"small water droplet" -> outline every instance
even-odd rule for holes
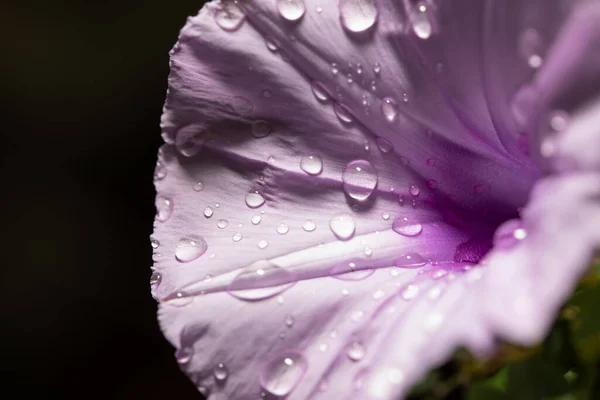
[[[337,75],[339,71],[339,69],[337,65],[337,63],[333,62],[331,65],[331,71],[333,75]]]
[[[499,226],[496,231],[493,238],[494,246],[500,249],[507,249],[512,247],[518,243],[519,241],[524,240],[527,236],[527,230],[523,226],[522,221],[515,219],[506,222]]]
[[[316,225],[313,221],[309,220],[308,220],[303,223],[302,228],[307,232],[312,232],[316,229]]]
[[[159,161],[158,162],[157,160],[156,165],[154,172],[154,180],[157,181],[161,180],[165,178],[167,174],[167,171],[164,165]]]
[[[175,256],[178,261],[183,262],[190,262],[197,259],[205,253],[208,247],[207,243],[202,237],[195,235],[190,235],[179,240],[175,250]]]
[[[221,229],[225,229],[229,224],[229,222],[227,220],[223,219],[219,219],[217,222],[217,227]]]
[[[207,206],[204,210],[204,216],[207,218],[211,218],[214,212],[214,211],[211,207]]]
[[[198,182],[194,184],[193,185],[192,187],[194,191],[199,192],[203,190],[204,188],[204,184],[202,182]]]
[[[216,380],[219,381],[223,381],[227,379],[229,375],[229,371],[225,364],[221,363],[220,363],[215,366],[213,370],[213,374]]]
[[[285,319],[285,325],[291,328],[294,324],[295,320],[293,316],[290,314],[288,314]]]
[[[305,11],[305,6],[303,0],[277,0],[277,8],[281,16],[285,19],[289,21],[296,21],[300,19],[304,15]]]
[[[379,62],[375,62],[374,66],[373,67],[373,71],[375,75],[380,75],[381,71],[381,64],[380,66]]]
[[[400,234],[404,236],[410,237],[418,235],[422,232],[422,225],[417,221],[413,220],[413,218],[408,216],[400,216],[395,219],[393,223],[392,228],[395,232]]]
[[[333,107],[334,107],[334,111],[339,120],[345,123],[349,123],[353,122],[354,118],[351,111],[346,105],[339,103],[335,103]]]
[[[252,136],[258,139],[263,138],[269,135],[272,131],[272,129],[270,125],[267,121],[262,120],[258,120],[253,122],[252,127]]]
[[[372,256],[373,252],[373,251],[369,246],[365,246],[363,250],[364,255],[368,257]]]
[[[163,255],[159,252],[154,251],[152,254],[152,260],[155,262],[157,262],[161,260],[162,256]]]
[[[161,222],[167,221],[171,216],[173,212],[173,202],[172,200],[161,195],[157,195],[155,204],[157,212],[156,215],[156,219]]]
[[[248,207],[253,209],[261,207],[265,202],[265,200],[263,196],[256,191],[254,192],[248,193],[245,198],[245,202]]]
[[[306,156],[302,158],[300,164],[300,168],[306,173],[310,175],[315,176],[321,174],[323,167],[322,159],[318,156]]]
[[[192,303],[193,299],[194,298],[187,293],[183,291],[180,291],[175,294],[174,298],[173,298],[166,303],[170,305],[170,306],[179,307],[183,307]]]
[[[350,214],[342,213],[343,214],[338,214],[332,217],[329,222],[329,226],[331,230],[338,239],[343,240],[348,240],[353,236],[355,232],[356,226],[355,222],[353,218]]]
[[[289,395],[303,377],[308,367],[308,362],[302,354],[293,350],[286,350],[268,361],[263,367],[260,374],[260,383],[264,390],[275,396],[283,397]]]
[[[437,187],[437,181],[434,179],[429,179],[427,182],[427,186],[431,189],[436,189]]]
[[[389,213],[384,211],[381,215],[382,219],[387,220],[391,219],[390,218],[390,214]]]
[[[352,321],[357,322],[359,322],[364,316],[364,312],[360,310],[356,310],[352,312],[350,317]]]
[[[289,231],[289,227],[287,224],[283,223],[281,223],[276,229],[277,233],[284,235],[288,233]]]
[[[366,279],[374,273],[374,269],[358,269],[355,262],[350,262],[348,263],[343,263],[332,267],[329,273],[334,278],[339,280],[350,281],[357,281]]]
[[[424,40],[428,39],[431,35],[433,30],[426,4],[422,2],[417,5],[416,10],[412,14],[412,27],[414,32],[417,37]]]
[[[410,185],[409,186],[409,194],[414,197],[415,197],[419,196],[420,192],[420,188],[417,186],[412,184]]]
[[[395,263],[395,266],[401,268],[418,268],[423,266],[426,264],[426,260],[418,253],[407,253],[399,256]]]
[[[355,341],[348,345],[346,353],[349,359],[353,361],[359,361],[364,357],[365,353],[365,347],[361,342]]]
[[[387,154],[393,151],[393,144],[386,139],[382,138],[377,138],[377,145],[379,149],[382,153]]]
[[[341,22],[344,28],[351,32],[361,32],[365,31],[373,26],[377,20],[378,12],[375,0],[340,0],[338,5],[339,9]]]
[[[413,299],[417,297],[420,291],[420,289],[417,285],[411,284],[410,284],[404,288],[401,292],[400,294],[401,298],[408,301]]]
[[[344,170],[342,175],[343,187],[346,194],[353,199],[359,201],[366,201],[373,192],[377,185],[378,179],[377,171],[369,161],[363,160],[356,160],[349,163]]]
[[[154,271],[151,276],[150,279],[150,284],[152,288],[155,288],[159,286],[162,280],[162,274],[159,272]]]
[[[253,225],[257,225],[261,222],[261,218],[262,219],[260,215],[255,215],[251,217],[251,222]]]
[[[311,88],[313,93],[317,100],[321,102],[325,102],[329,100],[329,95],[327,91],[322,83],[318,81],[313,81],[311,84]]]
[[[220,7],[215,14],[214,18],[217,24],[221,28],[226,31],[234,31],[240,28],[246,18],[243,12],[238,6],[236,0],[222,0],[220,3]]]
[[[321,13],[323,10],[321,6],[317,6],[316,9],[317,13]]]
[[[276,52],[278,49],[279,48],[277,44],[272,38],[268,37],[265,39],[265,43],[269,51],[270,50],[272,52]]]
[[[258,242],[258,247],[261,249],[263,249],[267,247],[268,245],[268,241],[263,239]]]
[[[382,100],[381,107],[381,111],[384,116],[389,123],[394,122],[397,116],[398,112],[398,106],[395,100],[389,97],[387,97]]]
[[[231,281],[227,287],[227,292],[231,295],[239,299],[250,301],[256,301],[266,299],[280,294],[295,284],[295,277],[290,271],[280,267],[269,261],[265,260],[260,260],[247,267]]]
[[[150,240],[150,242],[152,249],[156,249],[160,246],[160,242],[157,240],[151,237]]]
[[[243,239],[243,235],[241,233],[237,232],[232,236],[232,239],[234,242],[238,242],[242,240]]]
[[[543,63],[543,59],[540,53],[543,45],[543,41],[538,31],[533,28],[528,28],[521,33],[518,39],[518,46],[520,54],[530,67],[535,69],[540,67]]]
[[[436,159],[434,158],[429,158],[426,163],[427,163],[427,166],[431,167],[435,166],[436,162]]]
[[[190,362],[192,358],[194,353],[194,349],[191,347],[180,347],[175,353],[175,357],[176,359],[179,364],[186,364]]]

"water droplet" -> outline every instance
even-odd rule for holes
[[[336,63],[335,62],[331,64],[331,71],[333,75],[337,75],[339,71],[339,70]]]
[[[220,363],[215,366],[213,370],[213,374],[216,380],[221,381],[222,381],[226,380],[229,375],[229,371],[225,364],[221,363]]]
[[[309,220],[308,220],[303,223],[302,227],[305,231],[310,232],[312,232],[316,229],[316,225],[313,221]]]
[[[204,134],[205,132],[203,128],[195,124],[191,124],[183,127],[178,131],[175,140],[176,147],[179,153],[186,157],[191,157],[197,154],[202,148],[204,141]]]
[[[418,5],[416,9],[412,14],[412,27],[415,34],[418,38],[425,40],[431,36],[432,32],[432,24],[429,17],[427,7],[423,2]]]
[[[311,84],[311,88],[314,95],[317,99],[317,100],[321,102],[325,102],[329,100],[329,95],[324,86],[321,82],[317,81],[313,81]]]
[[[427,182],[427,186],[431,189],[436,189],[437,187],[437,181],[434,179],[429,179]]]
[[[263,249],[267,247],[268,245],[268,241],[263,239],[258,242],[258,247],[261,249]]]
[[[358,269],[355,262],[350,262],[337,265],[331,268],[330,272],[329,272],[332,277],[339,280],[348,281],[357,281],[366,279],[374,273],[374,269]]]
[[[355,341],[348,345],[346,353],[349,359],[353,361],[359,361],[364,357],[365,353],[365,347],[361,342]]]
[[[408,301],[413,299],[417,297],[420,291],[419,287],[418,286],[413,284],[410,284],[404,288],[401,292],[400,294],[401,298]]]
[[[258,139],[263,138],[269,135],[272,131],[272,129],[270,125],[267,121],[262,120],[258,120],[253,122],[252,127],[252,133],[253,137],[258,138]]]
[[[204,184],[201,182],[196,182],[192,187],[194,191],[199,192],[203,190],[204,188]]]
[[[265,200],[263,196],[257,192],[252,192],[247,194],[245,198],[245,202],[248,207],[253,209],[261,207],[265,202]]]
[[[194,353],[194,349],[191,347],[180,347],[175,353],[175,357],[176,359],[179,364],[186,364],[190,362],[192,358]]]
[[[207,218],[211,218],[214,212],[214,211],[211,207],[207,206],[204,210],[204,216]]]
[[[150,242],[152,249],[156,249],[160,246],[160,242],[157,240],[151,237],[150,240]]]
[[[521,33],[518,39],[518,45],[519,51],[524,60],[533,68],[538,68],[542,65],[543,61],[541,54],[543,40],[537,30],[532,28],[528,28]]]
[[[161,260],[162,256],[163,255],[159,252],[154,251],[152,254],[152,260],[155,262],[157,262]]]
[[[175,256],[178,261],[183,262],[190,262],[197,259],[205,253],[208,247],[207,243],[202,237],[195,235],[190,235],[179,240],[175,250]]]
[[[387,154],[393,151],[393,147],[392,143],[387,140],[383,138],[377,138],[377,145],[379,149],[382,153]]]
[[[427,163],[427,166],[431,167],[435,166],[436,162],[436,159],[434,158],[429,158],[426,163]]]
[[[494,247],[501,249],[507,249],[512,247],[518,243],[519,241],[524,240],[527,236],[527,232],[523,226],[522,221],[515,219],[506,222],[499,226],[494,234],[493,243],[494,241]]]
[[[254,105],[249,99],[239,96],[234,96],[231,100],[231,106],[235,112],[242,116],[249,116],[253,113],[254,109]]]
[[[232,239],[234,242],[238,242],[242,240],[243,239],[243,235],[241,233],[237,232],[232,236]]]
[[[150,284],[152,288],[155,288],[159,286],[162,280],[162,274],[158,272],[154,271],[151,276],[150,279]]]
[[[174,297],[167,302],[168,305],[176,307],[182,307],[188,305],[193,302],[193,297],[188,294],[188,293],[181,291],[176,293]]]
[[[387,97],[382,100],[381,107],[381,111],[384,116],[389,123],[394,122],[397,116],[398,112],[398,106],[395,100],[389,97]]]
[[[412,184],[410,185],[409,186],[409,194],[414,197],[415,197],[419,196],[420,192],[420,188],[417,186]]]
[[[360,310],[356,310],[352,312],[350,317],[352,321],[357,322],[359,322],[364,316],[364,312]]]
[[[304,15],[305,11],[305,6],[303,0],[277,0],[277,8],[281,16],[285,19],[289,21],[296,21],[300,19]]]
[[[418,268],[425,265],[426,261],[420,254],[416,253],[407,253],[399,256],[395,263],[395,266],[401,268]]]
[[[260,260],[247,267],[231,281],[227,287],[227,292],[231,295],[242,300],[255,301],[266,299],[278,295],[288,289],[295,284],[294,275],[288,270],[282,268],[267,260]]]
[[[303,377],[308,367],[308,362],[302,354],[296,351],[290,350],[286,350],[270,360],[264,365],[260,374],[260,384],[266,391],[275,396],[285,396],[289,395]]]
[[[287,326],[291,328],[294,324],[295,320],[293,316],[290,314],[286,316],[285,321],[286,326]]]
[[[385,292],[382,290],[378,290],[372,294],[372,299],[376,301],[381,299],[385,296]]]
[[[339,5],[340,18],[344,28],[352,32],[362,32],[372,27],[375,23],[377,19],[378,13],[375,0],[340,0]]]
[[[406,216],[400,216],[395,219],[393,223],[392,228],[395,232],[408,237],[416,236],[422,232],[422,225],[418,221],[414,221],[412,217]]]
[[[220,3],[220,7],[215,14],[214,18],[217,24],[221,28],[226,31],[234,31],[240,28],[245,19],[245,16],[243,12],[237,5],[237,0],[222,0]]]
[[[167,221],[171,216],[173,212],[173,203],[170,199],[160,195],[159,194],[156,198],[155,206],[157,211],[156,215],[156,219],[161,222]]]
[[[356,160],[349,163],[344,170],[342,176],[343,185],[345,193],[354,200],[363,201],[367,199],[373,192],[377,185],[378,179],[377,171],[376,170],[371,163],[365,160]]]
[[[269,51],[270,50],[271,52],[275,52],[278,50],[278,46],[277,44],[272,38],[268,37],[265,39],[265,43]]]
[[[354,119],[354,118],[351,111],[346,105],[339,103],[335,103],[334,106],[334,111],[336,115],[342,122],[347,123],[351,123]]]
[[[300,168],[306,173],[310,175],[315,176],[321,174],[323,167],[322,159],[318,156],[306,156],[302,158],[300,164]]]
[[[165,178],[167,174],[167,171],[164,165],[159,161],[158,162],[157,160],[156,165],[154,172],[154,180],[157,181],[161,180]]]
[[[365,246],[363,250],[364,255],[368,257],[369,257],[373,254],[373,250],[368,246]]]
[[[329,222],[329,226],[331,230],[338,239],[343,240],[348,240],[354,235],[356,226],[355,222],[352,216],[343,212],[342,214],[338,214],[332,217]]]
[[[257,225],[261,222],[261,218],[262,219],[260,215],[255,215],[251,217],[251,222],[253,225]]]
[[[289,231],[289,227],[287,224],[283,223],[281,223],[276,229],[277,233],[284,235],[288,233]]]
[[[223,219],[219,219],[217,222],[217,227],[221,229],[225,229],[229,224],[229,222],[227,220]]]
[[[374,66],[373,67],[373,71],[375,75],[379,75],[381,72],[381,64],[380,66],[379,62],[375,62]]]
[[[387,220],[391,219],[390,218],[390,214],[389,213],[384,211],[381,215],[382,219]]]
[[[562,110],[558,110],[552,112],[549,117],[549,125],[552,131],[556,132],[560,132],[566,129],[568,125],[570,117],[569,114]]]

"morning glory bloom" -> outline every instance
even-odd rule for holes
[[[151,283],[153,296],[160,302],[159,321],[167,339],[174,345],[179,366],[209,399],[400,399],[433,367],[443,362],[460,346],[481,357],[492,355],[500,340],[531,346],[543,339],[556,314],[600,247],[600,3],[596,1],[522,0],[238,0],[207,3],[197,16],[188,19],[171,54],[169,87],[161,123],[164,139],[155,173],[157,215],[152,240],[155,261]]]

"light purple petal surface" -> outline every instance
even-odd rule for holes
[[[555,2],[540,12],[540,2],[514,2],[511,9],[496,1],[479,1],[425,2],[431,32],[413,28],[423,16],[407,2],[377,2],[379,19],[360,35],[343,28],[337,4],[304,1],[305,13],[294,23],[280,16],[276,2],[244,2],[245,20],[221,30],[222,5],[212,2],[186,24],[172,53],[168,95],[162,122],[166,144],[161,150],[156,177],[158,218],[155,224],[154,296],[161,301],[159,320],[186,374],[212,398],[258,399],[262,391],[292,399],[395,399],[407,392],[412,384],[460,344],[480,355],[490,354],[498,337],[528,345],[539,341],[600,243],[600,154],[594,145],[599,143],[597,91],[569,92],[573,74],[593,86],[597,64],[598,28],[589,22],[598,11],[597,4]],[[540,60],[526,58],[514,47],[520,32],[533,25],[547,42]],[[568,124],[559,132],[548,132],[548,122],[558,109],[568,111]],[[481,259],[491,246],[495,228],[504,221],[518,216],[534,186],[529,203],[521,212],[522,220],[504,225],[496,235],[496,247]],[[394,99],[399,111],[391,123],[380,109],[386,98]],[[582,42],[562,64],[561,42]],[[358,160],[362,171],[344,182],[344,170]],[[555,24],[535,27],[544,11]],[[378,177],[364,173],[372,167]]]

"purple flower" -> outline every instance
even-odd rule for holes
[[[164,144],[156,167],[157,213],[153,242],[155,261],[151,290],[160,303],[159,320],[182,368],[209,398],[236,400],[285,397],[289,399],[399,399],[432,367],[442,362],[457,346],[464,346],[478,356],[490,355],[499,339],[530,345],[542,339],[563,301],[568,297],[600,245],[600,3],[596,1],[500,0],[429,0],[418,3],[410,0],[256,0],[224,1],[207,4],[196,17],[190,18],[172,52],[168,94],[162,119]]]

